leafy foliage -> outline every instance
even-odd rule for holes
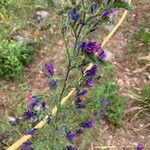
[[[93,101],[92,106],[95,111],[99,111],[103,110],[107,112],[105,114],[108,118],[108,119],[112,121],[115,125],[119,125],[121,123],[124,112],[125,107],[125,103],[123,99],[123,97],[119,96],[118,92],[118,88],[116,84],[113,82],[105,82],[107,83],[103,83],[103,85],[96,87],[95,87],[91,93],[92,103]],[[104,98],[108,99],[111,103],[112,105],[108,107],[104,107],[104,105],[99,101]]]
[[[0,44],[0,76],[1,78],[10,79],[18,79],[23,72],[24,66],[28,64],[32,60],[35,50],[32,48],[23,43],[19,42],[3,40]]]

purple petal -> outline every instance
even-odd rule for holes
[[[46,63],[45,66],[45,68],[50,75],[53,76],[54,72],[54,68],[52,63]]]
[[[90,69],[85,72],[87,76],[88,74],[88,76],[95,75],[97,72],[97,65],[95,64],[90,68],[92,69]]]
[[[85,51],[88,53],[92,53],[99,52],[99,51],[101,48],[101,46],[95,42],[87,42],[85,47]]]
[[[102,17],[107,17],[114,12],[113,11],[112,9],[109,9],[103,12],[102,13]]]
[[[35,128],[33,128],[26,133],[29,135],[33,135],[37,129]]]
[[[77,94],[77,96],[84,95],[88,92],[86,89],[78,89]]]
[[[70,12],[70,16],[71,20],[76,21],[78,20],[79,16],[76,8],[73,8]]]
[[[88,120],[86,121],[81,123],[81,127],[86,128],[92,128],[93,126],[93,121],[92,120]]]
[[[100,61],[104,61],[106,57],[106,55],[104,51],[101,51],[98,56],[98,57]]]
[[[137,150],[144,150],[144,146],[142,144],[138,144],[137,146]]]
[[[75,133],[74,132],[69,130],[68,132],[67,130],[66,136],[69,141],[71,141],[75,139]]]
[[[82,101],[80,97],[77,97],[75,102],[76,108],[83,109],[81,108],[85,108],[85,106]]]
[[[86,83],[89,87],[92,86],[93,86],[94,82],[94,78],[92,77],[88,77],[87,81],[86,79]]]

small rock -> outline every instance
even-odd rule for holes
[[[48,16],[48,12],[46,11],[41,10],[43,11],[38,11],[34,14],[33,19],[37,22],[35,23],[40,23]]]
[[[14,37],[14,41],[15,40],[18,42],[24,42],[25,41],[24,37],[20,36],[22,35],[18,35]]]
[[[9,116],[8,115],[8,120],[10,124],[15,125],[17,123],[17,119],[15,117]]]
[[[107,61],[114,61],[115,59],[115,54],[107,50],[105,50],[106,58]]]
[[[125,85],[124,84],[123,80],[121,79],[118,80],[118,85],[121,86]]]

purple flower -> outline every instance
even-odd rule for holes
[[[87,53],[91,53],[98,52],[101,48],[101,47],[98,43],[94,42],[86,42],[85,49],[85,50]]]
[[[39,100],[36,98],[32,99],[34,98],[32,98],[27,105],[27,108],[30,109],[31,109],[37,104]]]
[[[111,106],[113,104],[106,98],[104,98],[99,101],[104,105]]]
[[[37,129],[35,128],[33,128],[26,133],[29,135],[33,135]]]
[[[80,128],[76,130],[76,134],[79,135],[83,134],[83,130],[84,129]]]
[[[76,8],[73,8],[70,12],[70,16],[71,20],[76,21],[78,20],[79,16]]]
[[[77,96],[84,95],[88,92],[86,89],[78,89],[77,92]]]
[[[101,61],[105,60],[106,56],[105,52],[103,51],[101,51],[98,56],[98,59]]]
[[[93,126],[93,121],[92,120],[88,120],[86,121],[81,123],[81,127],[86,128],[92,128]]]
[[[144,150],[144,146],[142,144],[138,144],[136,148],[138,150]]]
[[[94,82],[94,78],[92,77],[88,77],[87,81],[86,79],[86,84],[89,86],[93,86]]]
[[[95,64],[90,68],[92,69],[90,69],[85,72],[87,74],[85,75],[91,76],[96,74],[97,72],[97,65]]]
[[[107,17],[114,12],[113,11],[112,9],[107,9],[109,10],[104,10],[106,11],[102,12],[102,17]]]
[[[46,71],[52,76],[53,76],[54,72],[54,68],[52,63],[46,63],[45,66]]]
[[[66,149],[64,150],[78,150],[76,148],[70,145],[66,146]]]
[[[74,140],[75,138],[75,133],[74,132],[69,130],[69,131],[66,132],[66,138],[70,141]]]
[[[31,147],[32,143],[28,141],[29,142],[24,142],[21,147],[21,150],[33,150],[32,145]]]
[[[49,87],[52,88],[56,88],[57,86],[57,81],[53,79],[50,81],[49,82]]]
[[[76,108],[83,109],[81,108],[85,108],[85,106],[82,101],[80,97],[77,97],[75,102]]]
[[[28,120],[32,118],[33,117],[33,113],[32,113],[28,111],[29,112],[24,112],[23,117],[24,115],[24,118]]]

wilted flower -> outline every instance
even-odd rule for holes
[[[54,68],[52,63],[46,63],[45,66],[46,71],[52,76],[53,76],[54,72]]]
[[[49,87],[52,88],[56,88],[57,86],[57,81],[54,79],[53,79],[49,81]]]
[[[77,92],[77,96],[83,95],[87,93],[88,91],[85,89],[78,89]]]
[[[93,53],[98,52],[101,48],[101,47],[98,43],[94,42],[86,42],[85,49],[86,52],[89,53]]]
[[[44,110],[46,107],[46,106],[45,102],[41,102],[41,104]]]
[[[76,134],[79,135],[83,134],[83,130],[84,129],[80,128],[76,130]]]
[[[33,135],[37,129],[35,128],[33,128],[26,133],[29,135]]]
[[[21,147],[21,150],[33,150],[32,145],[31,147],[32,143],[28,141],[29,142],[24,142]]]
[[[71,20],[76,21],[78,20],[79,16],[76,8],[73,8],[70,12],[70,16]]]
[[[88,77],[87,81],[86,79],[86,84],[89,86],[93,86],[94,82],[94,78],[92,77]]]
[[[136,150],[144,150],[144,146],[142,144],[138,144],[136,148]]]
[[[102,17],[107,17],[114,12],[113,11],[112,9],[107,9],[109,10],[104,10],[106,11],[102,12]]]
[[[98,8],[98,3],[91,3],[90,8],[90,12],[92,15],[97,8]]]
[[[88,120],[86,121],[81,123],[81,127],[86,128],[92,128],[93,126],[93,121],[92,120]]]
[[[74,132],[69,130],[69,131],[66,132],[66,136],[69,141],[71,141],[75,139],[75,133]]]
[[[105,60],[106,56],[105,52],[103,51],[101,51],[98,56],[98,59],[101,61]]]
[[[76,108],[77,108],[81,109],[85,107],[85,106],[82,101],[80,97],[77,97],[75,102],[76,106]]]
[[[95,64],[90,68],[92,69],[90,69],[85,72],[87,76],[88,74],[88,76],[95,75],[97,72],[97,65]]]
[[[70,145],[66,146],[66,149],[64,150],[78,150],[76,148]]]

